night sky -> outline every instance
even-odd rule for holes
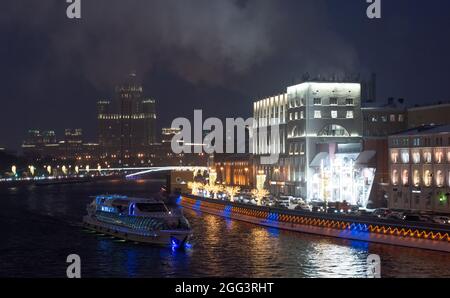
[[[251,117],[252,101],[284,91],[286,86],[299,81],[303,74],[361,73],[367,77],[372,71],[378,74],[378,100],[384,100],[388,97],[404,97],[411,105],[450,100],[447,88],[450,81],[450,0],[382,0],[382,20],[369,20],[366,16],[366,0],[109,0],[82,0],[82,20],[70,20],[65,15],[66,0],[3,0],[0,7],[0,61],[1,71],[0,146],[17,149],[29,128],[55,129],[60,136],[64,128],[83,128],[88,141],[96,141],[96,101],[113,96],[113,86],[131,71],[136,71],[142,80],[146,95],[156,99],[160,127],[169,126],[173,118],[181,116],[191,117],[194,108],[202,108],[206,116],[229,117]]]

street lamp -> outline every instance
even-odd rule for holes
[[[32,176],[36,175],[35,174],[35,167],[31,165],[30,167],[29,165],[29,169]]]

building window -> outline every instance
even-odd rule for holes
[[[436,151],[435,154],[435,159],[436,163],[441,164],[443,162],[444,156],[443,152],[441,151]]]
[[[300,119],[304,119],[304,111],[301,111],[300,114]]]
[[[350,98],[347,98],[346,101],[346,105],[350,106],[354,105],[354,99]]]
[[[298,112],[295,112],[295,120],[298,120]]]
[[[391,116],[390,114],[390,121],[392,122],[396,122],[396,117],[393,113]]]
[[[424,177],[423,178],[424,184],[426,187],[430,187],[432,182],[432,175],[430,170],[426,170],[424,173]]]
[[[402,123],[403,121],[404,123],[405,118],[403,114],[399,114],[398,117],[398,121]]]
[[[414,170],[413,177],[413,182],[415,187],[419,187],[420,185],[420,175],[419,170]]]
[[[338,112],[336,111],[331,111],[331,118],[336,119],[338,116]]]
[[[290,115],[289,118],[292,122],[293,118],[293,113],[288,114]]]
[[[409,152],[407,151],[402,151],[401,153],[402,163],[407,164],[409,163]]]
[[[432,156],[431,152],[427,151],[423,153],[423,156],[424,162],[430,164],[432,161]]]
[[[392,184],[395,186],[399,185],[398,184],[398,172],[395,168],[392,172]]]
[[[419,164],[420,162],[420,153],[418,152],[413,152],[412,157],[414,165],[415,164]]]
[[[377,116],[372,116],[370,120],[372,121],[370,122],[378,122],[378,120]]]
[[[444,175],[442,171],[443,170],[438,170],[436,173],[436,183],[437,187],[443,187],[444,185]]]
[[[291,108],[294,108],[295,106],[295,99],[292,99],[289,104],[290,109]]]
[[[324,136],[346,137],[350,136],[350,135],[347,130],[343,127],[339,125],[335,125],[333,124],[325,127],[318,135],[319,137]]]
[[[330,98],[330,105],[338,105],[338,99],[336,98]]]
[[[383,115],[382,117],[381,115],[381,121],[383,122],[387,122],[387,116]]]
[[[317,119],[318,119],[322,118],[321,111],[316,111],[318,110],[314,111],[314,118]]]
[[[354,114],[353,111],[347,111],[346,118],[349,119],[353,119],[354,118]]]
[[[408,170],[404,170],[402,174],[402,182],[404,186],[408,186],[409,182],[409,174]]]
[[[322,99],[320,98],[314,98],[313,103],[314,101],[314,105],[322,105]]]
[[[391,162],[395,164],[398,163],[398,156],[399,156],[398,152],[392,152],[391,155]]]
[[[447,162],[450,163],[450,149],[447,153]]]

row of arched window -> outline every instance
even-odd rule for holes
[[[443,170],[436,170],[435,176],[431,170],[424,170],[423,172],[417,169],[413,170],[411,176],[409,170],[404,169],[401,173],[396,169],[392,169],[391,179],[394,186],[402,185],[403,186],[407,186],[411,185],[415,187],[419,187],[422,185],[426,187],[431,187],[433,184],[438,187],[443,187],[447,186],[450,187],[450,170],[448,171],[447,176],[447,184],[445,174]]]

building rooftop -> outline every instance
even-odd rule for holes
[[[429,135],[443,133],[450,133],[450,125],[425,125],[418,127],[409,129],[401,132],[391,136],[410,136]]]

